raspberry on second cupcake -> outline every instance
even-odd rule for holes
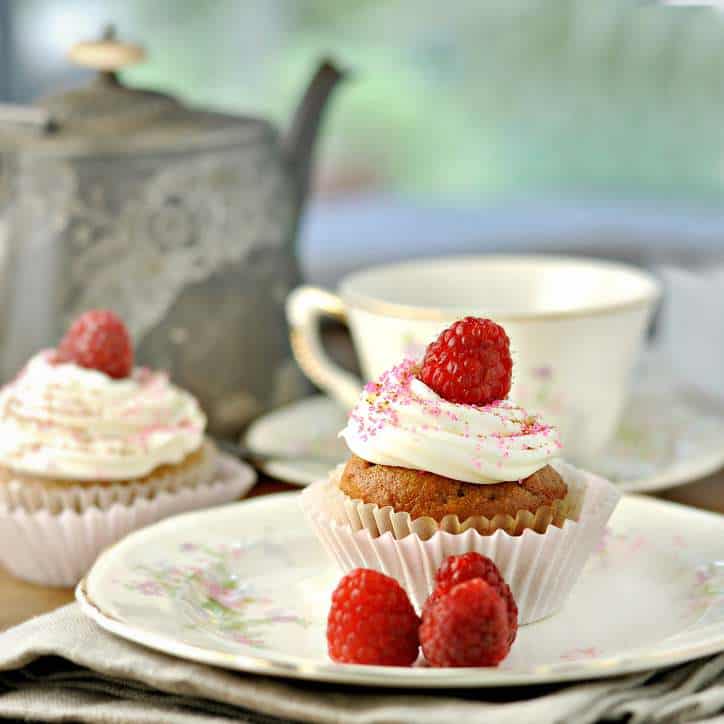
[[[89,310],[75,320],[59,344],[55,358],[55,362],[72,362],[81,367],[102,372],[115,379],[127,378],[132,373],[134,358],[133,345],[126,326],[120,318],[110,310]]]

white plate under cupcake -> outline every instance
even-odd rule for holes
[[[43,585],[73,586],[90,567],[100,552],[130,532],[168,517],[192,510],[197,510],[238,500],[250,490],[256,481],[256,474],[250,466],[220,452],[216,466],[216,470],[207,481],[200,484],[158,491],[148,496],[139,495],[129,502],[110,501],[107,506],[89,505],[80,510],[65,509],[55,513],[43,509],[29,510],[21,506],[9,506],[7,501],[0,501],[0,563],[16,577]]]
[[[607,534],[590,559],[562,610],[550,618],[521,628],[510,655],[498,668],[453,669],[380,667],[333,664],[326,656],[325,621],[332,590],[340,576],[301,517],[298,494],[289,493],[181,516],[134,533],[104,553],[75,592],[84,612],[105,629],[117,635],[174,656],[231,669],[284,677],[362,685],[423,688],[519,685],[604,677],[666,666],[718,652],[724,647],[724,602],[723,517],[643,497],[625,496],[612,516]]]

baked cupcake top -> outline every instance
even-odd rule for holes
[[[206,419],[194,397],[171,383],[165,373],[128,365],[114,376],[103,370],[90,368],[68,358],[62,343],[58,350],[44,350],[34,356],[16,378],[0,390],[0,465],[22,473],[71,480],[126,480],[145,476],[161,465],[178,463],[202,445]],[[105,351],[113,345],[107,340],[102,346]]]
[[[341,435],[354,455],[373,463],[426,471],[455,480],[479,484],[493,484],[524,479],[543,468],[559,454],[561,445],[557,429],[507,399],[486,400],[485,395],[507,393],[510,386],[510,364],[506,387],[505,366],[488,349],[486,361],[497,366],[494,380],[482,365],[480,376],[487,383],[478,386],[479,392],[470,393],[476,377],[468,372],[471,367],[463,358],[464,349],[457,360],[448,355],[430,362],[431,344],[422,363],[408,360],[382,374],[379,379],[366,385]],[[478,400],[484,404],[453,401],[444,398],[422,379],[433,380],[453,398],[459,390],[459,398]],[[464,383],[471,378],[470,384],[455,385],[455,375],[448,374],[453,362],[465,371]],[[470,318],[458,323],[476,328],[473,322],[494,323]],[[447,337],[443,349],[455,349]],[[464,328],[456,334],[467,340]],[[436,374],[440,362],[444,365],[442,374]],[[500,327],[494,326],[502,332],[507,351],[507,337]],[[480,338],[473,341],[480,347]]]

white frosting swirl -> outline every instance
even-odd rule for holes
[[[116,380],[98,371],[83,368],[71,363],[54,363],[52,350],[35,354],[17,378],[0,390],[0,464],[20,472],[55,478],[77,480],[123,480],[143,477],[160,465],[178,463],[202,445],[206,419],[194,397],[170,383],[167,374],[137,367],[129,378]]]
[[[470,483],[485,484],[522,480],[548,464],[558,453],[561,447],[557,429],[541,423],[540,419],[511,402],[504,400],[485,406],[477,406],[452,403],[443,399],[416,377],[417,365],[411,359],[383,374],[378,381],[367,385],[351,414],[347,425],[341,433],[353,453],[369,462],[432,472],[445,477]]]

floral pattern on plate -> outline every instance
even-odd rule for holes
[[[679,569],[672,578],[681,584],[682,596],[687,603],[686,616],[692,616],[700,624],[713,620],[720,621],[724,616],[724,560],[713,561],[693,568],[687,561],[684,552],[688,547],[686,539],[677,533],[670,537],[672,547],[675,552],[673,559],[679,562]],[[624,557],[629,558],[638,554],[648,555],[655,554],[658,542],[638,533],[615,533],[607,526],[599,544],[592,555],[588,565],[608,568]],[[576,658],[565,656],[561,658]]]
[[[228,544],[207,545],[186,541],[177,545],[178,559],[136,566],[133,571],[139,577],[120,584],[126,589],[150,597],[166,597],[175,601],[187,617],[186,626],[201,630],[232,642],[260,648],[266,648],[264,633],[270,627],[281,623],[308,626],[309,620],[284,607],[279,606],[270,596],[260,593],[255,586],[243,577],[243,558],[252,550],[274,545],[260,540],[249,540]]]
[[[713,562],[700,567],[695,571],[695,581],[689,596],[691,610],[702,615],[702,622],[721,620],[724,616],[724,560]]]

